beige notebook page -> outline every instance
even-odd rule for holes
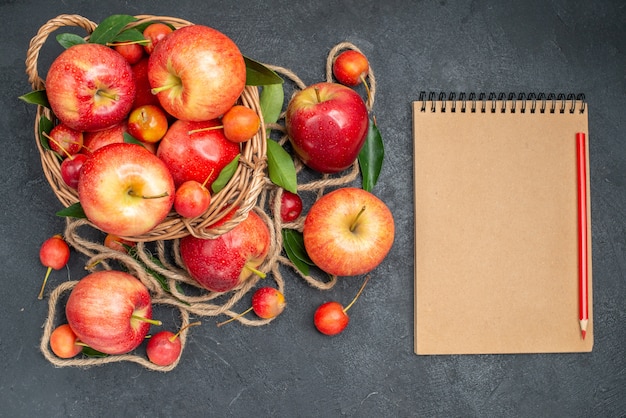
[[[505,103],[507,112],[500,113],[502,102],[497,102],[497,112],[460,112],[460,103],[455,113],[450,112],[452,103],[447,101],[446,112],[442,112],[438,101],[435,112],[430,111],[431,102],[427,102],[423,113],[421,101],[413,104],[414,126],[415,250],[415,353],[420,354],[462,354],[584,352],[591,351],[593,343],[591,256],[589,256],[589,323],[585,340],[581,338],[578,314],[578,270],[576,132],[588,133],[587,112],[549,113],[511,112],[511,103]],[[588,211],[589,238],[591,226],[589,206]],[[591,255],[591,242],[587,253]]]

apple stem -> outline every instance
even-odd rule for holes
[[[106,98],[116,101],[119,99],[119,95],[110,93],[106,91],[100,90],[99,90],[95,93]]]
[[[346,313],[356,301],[359,297],[363,291],[368,281],[369,281],[370,275],[368,275],[362,285],[358,292],[354,298],[350,303],[350,304],[346,306],[343,310],[344,313]]]
[[[136,194],[133,190],[129,190],[128,193],[130,196],[135,197],[140,197],[144,199],[155,199],[169,196],[169,193],[167,192],[162,193],[162,194],[151,196],[140,195]]]
[[[163,324],[162,323],[160,320],[156,320],[148,318],[147,318],[133,314],[131,316],[132,319],[140,320],[138,321],[146,322],[150,324],[159,326]]]
[[[349,232],[354,232],[355,228],[356,229],[358,221],[361,215],[362,215],[366,208],[366,206],[363,206],[359,212],[350,226],[349,230],[351,231]]]
[[[210,127],[200,128],[188,131],[188,135],[190,135],[196,133],[207,131],[215,130],[223,128],[223,125],[218,125],[220,126],[214,126]]]
[[[233,321],[245,315],[250,312],[253,308],[254,307],[250,307],[243,312],[222,322],[217,323],[217,327],[221,327],[221,326]]]
[[[154,96],[155,95],[161,92],[180,85],[180,82],[173,82],[159,87],[153,88],[152,87],[151,92]]]
[[[263,279],[266,278],[266,274],[263,272],[257,269],[253,266],[246,263],[244,266],[244,268],[246,268],[253,273],[257,275],[261,278]]]
[[[52,268],[53,267],[48,267],[47,270],[46,274],[39,293],[38,295],[38,299],[40,300],[43,299],[43,295],[45,286],[48,278],[51,272]]]
[[[190,323],[180,329],[176,334],[169,338],[170,342],[172,342],[173,343],[179,336],[181,332],[188,328],[193,326],[197,326],[201,325],[201,322],[199,321],[191,323]]]
[[[317,101],[320,103],[322,102],[320,95],[319,88],[315,87],[314,89],[316,96]]]

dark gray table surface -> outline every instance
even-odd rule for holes
[[[0,304],[0,416],[285,416],[353,416],[357,417],[426,416],[505,416],[614,417],[626,415],[626,180],[626,7],[623,1],[416,1],[232,2],[179,0],[146,2],[110,1],[51,2],[50,1],[0,1],[4,35],[0,55],[0,140],[2,144],[2,256]],[[352,322],[342,335],[331,339],[318,333],[311,324],[314,307],[327,299],[349,300],[358,286],[346,278],[330,291],[317,291],[288,271],[286,275],[287,311],[267,327],[246,327],[237,323],[217,330],[209,318],[207,325],[192,331],[181,364],[170,373],[153,372],[133,363],[119,363],[90,368],[54,368],[38,349],[48,303],[36,299],[44,271],[38,260],[39,245],[49,236],[62,230],[65,222],[53,214],[61,207],[44,178],[33,138],[34,107],[16,100],[29,89],[24,61],[29,42],[43,23],[61,13],[77,13],[97,22],[114,13],[175,16],[217,28],[233,38],[246,56],[293,70],[307,85],[323,79],[326,55],[335,44],[347,40],[365,51],[376,74],[377,94],[374,109],[387,151],[380,181],[375,190],[391,207],[398,227],[394,247],[351,312]],[[592,353],[582,354],[492,355],[417,357],[413,352],[413,229],[411,103],[421,91],[450,92],[583,92],[589,104],[595,345]],[[85,258],[74,253],[68,268],[52,275],[48,290],[69,278],[82,278]]]

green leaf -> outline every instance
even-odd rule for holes
[[[85,39],[75,34],[67,33],[63,33],[56,36],[56,40],[66,49],[72,46],[86,43]]]
[[[45,107],[50,108],[49,101],[48,103],[47,95],[45,90],[35,90],[18,97],[21,100],[27,103],[32,104],[40,105]]]
[[[130,256],[134,258],[138,263],[140,263],[147,273],[151,275],[159,284],[164,291],[171,294],[171,290],[169,286],[167,278],[162,275],[156,271],[148,267],[139,256],[137,252],[137,248],[124,245],[124,247]],[[146,254],[150,261],[161,268],[165,269],[165,267],[159,259],[149,254]],[[178,281],[175,286],[180,294],[184,294],[183,290]],[[187,302],[181,301],[183,303],[188,304]]]
[[[309,257],[304,246],[302,233],[296,230],[290,229],[282,229],[283,242],[283,246],[288,257],[300,272],[305,275],[309,275],[309,267],[314,265],[314,264]]]
[[[143,36],[142,32],[135,28],[130,28],[132,29],[125,30],[120,33],[114,38],[113,42],[136,42],[142,44],[148,43],[148,40]]]
[[[102,358],[107,357],[110,355],[101,352],[90,347],[85,346],[82,350],[82,353],[88,357],[97,358]]]
[[[56,213],[57,216],[66,217],[81,218],[86,219],[87,217],[79,201],[75,203],[75,204],[71,205],[66,208],[61,210]]]
[[[373,188],[376,184],[382,167],[384,156],[384,147],[381,135],[375,123],[370,119],[368,134],[364,145],[359,153],[358,160],[362,176],[362,188],[367,191],[371,192]]]
[[[272,84],[263,86],[260,95],[260,105],[265,124],[272,124],[277,122],[281,114],[284,102],[284,90],[282,84]]]
[[[127,132],[124,132],[123,135],[123,140],[124,142],[141,146],[145,148],[145,144],[140,141]]]
[[[244,56],[244,60],[246,65],[246,85],[255,86],[278,84],[282,84],[284,81],[278,74],[264,65],[254,60]]]
[[[219,175],[216,180],[212,183],[211,188],[213,193],[217,193],[225,187],[228,182],[234,174],[237,168],[240,155],[237,155],[231,162],[222,169]]]
[[[53,122],[44,115],[41,115],[39,122],[39,136],[41,144],[44,149],[51,150],[50,145],[49,147],[49,142],[44,133],[49,134],[54,126]]]
[[[267,143],[268,173],[271,181],[275,184],[293,193],[297,193],[297,178],[295,166],[292,158],[286,150],[278,143],[268,138]]]
[[[94,30],[89,39],[89,43],[96,43],[105,45],[111,42],[121,33],[125,26],[134,21],[136,21],[136,18],[130,15],[120,14],[112,15],[103,20]]]

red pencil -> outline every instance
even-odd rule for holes
[[[588,322],[588,236],[587,213],[587,193],[586,142],[585,133],[580,132],[576,134],[577,150],[577,172],[578,218],[578,248],[579,270],[579,319],[582,338],[585,339]]]

